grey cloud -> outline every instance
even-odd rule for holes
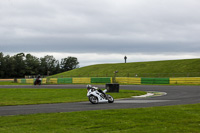
[[[199,36],[200,32],[200,19],[197,15],[200,14],[200,2],[196,0],[154,0],[150,1],[142,0],[139,1],[135,0],[117,0],[99,0],[95,1],[87,0],[70,0],[66,1],[62,0],[45,0],[39,1],[27,0],[29,1],[21,0],[17,1],[13,0],[2,1],[0,5],[1,12],[0,13],[0,52],[16,52],[20,51],[29,52],[52,52],[91,53],[130,53],[137,52],[141,53],[184,52],[200,52],[200,40]]]
[[[116,42],[115,40],[89,39],[76,39],[78,40],[72,39],[63,39],[47,38],[45,39],[37,40],[37,39],[30,41],[29,39],[25,39],[19,40],[17,45],[10,45],[14,42],[9,42],[10,44],[2,45],[1,45],[0,49],[3,51],[8,52],[10,51],[15,52],[19,51],[30,52],[58,52],[79,53],[142,53],[140,52],[147,53],[153,53],[174,52],[200,52],[200,45],[195,43],[188,45],[188,43],[172,42],[162,42],[162,46],[160,42],[139,42],[119,40]]]

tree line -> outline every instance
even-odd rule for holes
[[[3,56],[5,55],[1,52],[0,53],[0,78],[24,78],[25,75],[51,75],[71,70],[78,68],[78,64],[79,64],[78,60],[76,57],[72,57],[70,56],[66,58],[62,58],[60,63],[58,60],[57,60],[51,55],[47,55],[43,57],[39,58],[36,57],[30,54],[19,53],[13,56],[7,55]]]

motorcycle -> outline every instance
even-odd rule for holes
[[[106,94],[107,90],[108,89],[103,90],[103,92],[100,88],[99,90],[98,87],[87,87],[88,90],[87,95],[87,96],[89,100],[92,104],[96,104],[104,102],[112,103],[114,102],[114,98],[110,95]]]
[[[34,82],[34,85],[41,85],[41,79],[40,78],[36,78]]]

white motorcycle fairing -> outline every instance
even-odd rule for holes
[[[112,103],[114,102],[114,98],[111,96],[107,94],[104,94],[107,92],[106,88],[104,91],[103,89],[104,95],[103,93],[99,92],[97,87],[92,87],[92,88],[88,90],[87,97],[88,97],[90,102],[94,104],[101,103],[105,102]]]

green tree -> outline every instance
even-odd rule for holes
[[[2,52],[0,54],[0,78],[3,78],[4,76],[4,67],[3,69],[4,61],[4,56]]]
[[[0,77],[3,78],[10,78],[14,77],[14,71],[15,65],[13,57],[11,57],[8,55],[4,56],[2,52],[0,55]]]
[[[58,63],[58,59],[57,61],[53,56],[46,55],[45,57],[41,58],[40,59],[40,64],[41,62],[40,66],[40,70],[41,74],[45,75],[49,75],[49,73],[54,74],[54,71]]]
[[[63,58],[61,61],[61,63],[52,56],[47,55],[44,57],[40,58],[40,59],[30,54],[25,55],[24,53],[19,53],[13,56],[8,55],[4,56],[4,55],[1,51],[0,53],[0,78],[22,78],[26,75],[38,75],[36,74],[44,75],[55,74],[59,73],[63,71],[68,71],[77,68],[79,63],[76,57],[71,57]]]
[[[63,71],[67,71],[72,70],[78,68],[78,63],[79,65],[78,59],[75,57],[73,57],[69,56],[69,57],[61,59],[61,70]]]
[[[24,53],[20,53],[18,54],[13,56],[14,62],[13,63],[15,64],[14,71],[14,77],[24,77],[26,72],[25,67],[25,61],[24,57],[25,59],[25,54]]]
[[[37,75],[39,72],[40,61],[39,58],[36,57],[31,55],[32,54],[27,54],[25,57],[25,63],[26,75]]]
[[[61,72],[61,70],[60,66],[59,61],[58,61],[56,66],[53,72],[53,74],[56,74]]]

